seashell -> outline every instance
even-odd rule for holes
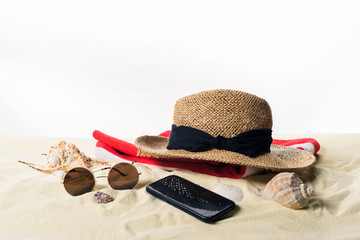
[[[94,202],[98,204],[107,203],[112,201],[112,199],[110,195],[100,191],[97,191],[94,196]]]
[[[243,196],[243,191],[238,187],[232,185],[226,184],[221,184],[219,185],[213,189],[213,193],[214,192],[218,194],[235,202],[239,202],[243,200],[244,194]]]
[[[47,156],[46,157],[45,163],[38,165],[31,163],[20,161],[19,162],[27,165],[32,168],[42,172],[48,173],[52,173],[55,171],[62,171],[66,172],[71,169],[75,167],[82,167],[89,168],[96,164],[108,164],[105,162],[100,162],[88,157],[77,148],[74,144],[65,142],[66,141],[61,141],[57,146],[51,146],[48,154],[42,154]]]
[[[251,189],[259,196],[260,196],[266,200],[274,201],[286,207],[293,209],[300,209],[306,207],[309,199],[312,195],[312,190],[305,185],[302,181],[295,173],[284,172],[278,174],[271,179],[266,185],[264,189],[255,188]]]

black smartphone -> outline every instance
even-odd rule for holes
[[[236,206],[234,202],[222,196],[185,179],[175,175],[171,175],[150,184],[146,188],[147,192],[160,199],[207,223],[215,222],[220,219],[223,215],[233,210]]]

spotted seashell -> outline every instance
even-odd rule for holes
[[[49,165],[54,166],[60,165],[61,163],[60,159],[57,157],[53,157],[49,159]]]
[[[46,159],[44,163],[39,165],[34,164],[21,161],[18,161],[29,166],[30,167],[42,172],[51,173],[55,171],[63,171],[65,172],[75,167],[82,167],[89,168],[96,164],[106,164],[106,162],[100,162],[88,157],[77,148],[74,144],[65,142],[66,141],[61,141],[57,146],[51,146],[48,154],[46,154]]]
[[[94,202],[98,204],[107,203],[112,201],[112,199],[110,195],[100,191],[97,191],[94,196]]]
[[[295,173],[284,172],[278,174],[269,181],[266,185],[264,189],[255,188],[255,191],[257,194],[266,200],[274,201],[286,207],[293,209],[300,209],[306,207],[309,199],[312,195],[312,190],[305,185],[302,181]]]

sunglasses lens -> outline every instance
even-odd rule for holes
[[[95,180],[92,173],[88,170],[84,168],[78,167],[73,169],[72,169],[65,175],[64,182],[64,186],[66,190],[69,194],[73,196],[77,196],[85,193],[90,192],[93,190],[95,184]]]
[[[137,170],[132,164],[126,163],[119,163],[114,166],[113,166],[109,172],[108,176],[108,180],[109,184],[112,188],[117,190],[128,189],[133,189],[136,185],[139,179],[139,174]]]

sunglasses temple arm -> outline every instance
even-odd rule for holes
[[[139,170],[136,166],[136,162],[134,159],[132,162],[132,166],[133,164],[134,166],[137,170],[138,171],[138,175],[141,175],[142,174],[140,170],[139,172]]]

